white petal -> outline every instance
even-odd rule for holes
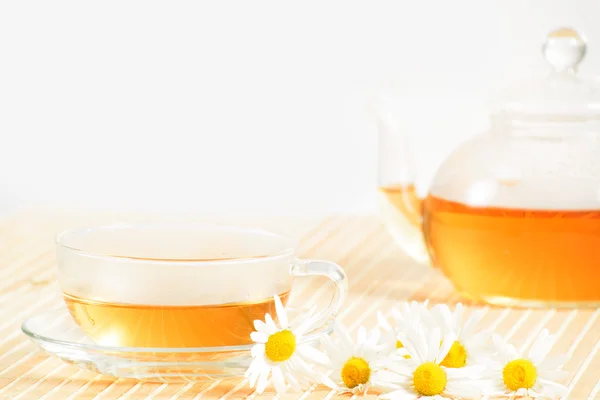
[[[309,345],[301,345],[297,350],[298,353],[308,360],[322,365],[329,364],[330,360],[325,354]]]
[[[376,327],[371,331],[371,333],[364,344],[370,348],[372,348],[376,347],[379,341],[381,334],[380,330]]]
[[[267,328],[265,322],[260,320],[254,320],[253,325],[254,323],[255,330],[259,332],[263,332],[267,333]]]
[[[330,348],[324,348],[326,356],[330,358],[330,368],[340,368],[347,359],[351,356],[349,353],[345,353],[343,350],[336,346],[336,344],[339,345],[339,343],[334,343]]]
[[[559,370],[547,370],[543,372],[540,372],[540,379],[543,379],[551,381],[561,381],[565,379],[569,374],[567,371]]]
[[[270,314],[266,313],[268,314],[265,314],[265,322],[268,330],[268,334],[270,335],[278,331],[277,327]]]
[[[449,308],[446,304],[437,304],[433,309],[433,315],[437,313],[439,318],[443,321],[446,328],[452,328],[452,314]]]
[[[401,343],[402,341],[403,347],[408,353],[411,357],[411,359],[415,360],[419,364],[423,362],[418,352],[411,341],[406,334],[406,332],[402,332],[398,334],[399,341],[400,339]]]
[[[518,358],[522,358],[517,351],[513,345],[508,343],[500,336],[496,334],[493,334],[492,337],[494,344],[498,350],[498,356],[502,358],[502,362],[505,364],[509,362]]]
[[[490,396],[497,395],[498,391],[504,390],[504,386],[499,387],[497,383],[490,379],[480,379],[475,381],[471,381],[468,383],[475,385],[479,387],[482,395]],[[455,383],[459,383],[458,381]]]
[[[385,349],[390,352],[396,348],[395,344],[398,339],[395,332],[389,332],[382,330],[378,327],[377,329],[379,332],[379,336],[377,341],[373,347],[378,347],[381,349]],[[393,348],[389,347],[393,344]]]
[[[441,333],[439,328],[434,328],[431,332],[429,336],[428,348],[427,361],[436,361],[436,357],[440,349],[440,345]]]
[[[506,393],[508,390],[503,381],[501,380],[486,380],[484,381],[479,381],[479,385],[480,383],[484,389],[483,391],[485,395],[490,396],[499,396]]]
[[[521,388],[516,391],[517,396],[527,396],[528,394],[528,390],[523,388]]]
[[[543,371],[560,369],[564,365],[568,359],[568,356],[565,354],[561,354],[559,355],[555,355],[546,357],[543,362],[538,365],[538,370]]]
[[[248,379],[250,388],[254,388],[255,387],[259,376],[260,376],[261,372],[260,370],[256,370],[249,376],[245,379]]]
[[[372,378],[376,378],[376,380],[381,381],[390,382],[388,383],[393,383],[397,380],[406,378],[390,370],[384,369],[380,369],[382,370],[378,370],[373,373]]]
[[[470,366],[466,366],[461,368],[446,368],[444,369],[449,379],[455,380],[468,379],[476,379],[482,377],[486,367],[482,365],[474,365]]]
[[[509,360],[513,360],[519,358],[521,358],[514,345],[510,344],[506,344],[505,350]]]
[[[481,396],[482,392],[481,388],[472,383],[467,380],[457,381],[451,381],[449,380],[444,391],[445,394],[448,394],[454,397],[469,398],[477,398]]]
[[[498,375],[494,381],[494,385],[499,388],[503,391],[505,391],[509,390],[504,382],[502,374]]]
[[[269,373],[270,373],[270,369],[266,370],[261,371],[260,377],[259,377],[257,386],[256,391],[259,394],[263,393],[267,385]]]
[[[510,361],[514,359],[510,353],[505,340],[499,335],[494,333],[492,336],[492,340],[495,347],[498,353],[496,358],[501,360],[502,364],[506,364]]]
[[[400,386],[403,386],[412,384],[412,376],[404,375],[399,374],[388,370],[377,370],[372,374],[371,380],[376,386],[392,387],[396,388]]]
[[[444,335],[444,338],[442,344],[439,349],[437,356],[435,359],[435,362],[440,363],[444,360],[451,348],[453,344],[456,340],[456,336],[453,332],[449,332]]]
[[[378,358],[379,352],[377,347],[373,347],[365,345],[362,350],[363,358],[367,361],[374,361]]]
[[[498,351],[503,352],[505,351],[505,342],[503,338],[499,335],[495,333],[492,336],[492,340],[494,344]]]
[[[287,380],[294,390],[299,391],[300,389],[300,384],[296,378],[291,373],[287,373],[286,376]]]
[[[358,344],[362,344],[365,342],[366,338],[366,329],[364,326],[360,326],[358,330],[357,337],[357,342]]]
[[[419,329],[417,334],[414,339],[416,344],[415,346],[417,351],[419,352],[421,360],[426,361],[427,361],[428,351],[428,338],[426,335],[427,331],[422,329]],[[433,329],[439,329],[437,327]]]
[[[331,353],[330,358],[331,358],[333,367],[341,369],[343,366],[346,360],[351,357],[351,353],[345,353],[339,352],[341,353]]]
[[[539,379],[539,381],[542,386],[542,393],[554,397],[564,396],[568,392],[568,388],[561,384],[547,380],[543,379]]]
[[[267,342],[268,338],[268,337],[265,333],[261,332],[257,332],[255,331],[250,334],[251,339],[255,342],[257,343],[261,343],[263,344]]]
[[[334,382],[328,376],[324,374],[320,374],[318,378],[321,383],[333,390],[338,390],[339,388],[339,386]]]
[[[244,377],[248,379],[250,384],[250,387],[254,387],[262,368],[266,366],[260,361],[262,360],[254,359],[251,364],[247,370],[244,375]]]
[[[334,325],[334,330],[340,340],[345,344],[350,347],[353,347],[353,342],[345,326],[340,322],[336,321]]]
[[[338,351],[339,354],[344,355],[344,360],[342,361],[345,361],[347,357],[345,356],[351,356],[354,354],[355,350],[353,345],[348,345],[343,342],[344,341],[338,341],[340,342],[336,343]]]
[[[334,354],[335,352],[335,348],[333,340],[329,335],[323,335],[320,339],[321,344],[323,349],[327,355],[331,356],[333,352]]]
[[[405,390],[404,388],[398,390],[380,395],[379,398],[383,399],[396,400],[414,400],[417,398],[415,392]]]
[[[407,329],[405,333],[406,333],[407,343],[403,340],[404,347],[408,347],[407,345],[411,344],[415,354],[411,353],[411,357],[415,359],[417,363],[421,364],[426,361],[426,358],[428,353],[427,344],[427,340],[425,336],[425,330],[418,328],[420,329]]]
[[[462,325],[462,321],[463,307],[462,303],[458,303],[455,308],[453,315],[452,327],[457,335],[460,335],[460,329]]]
[[[379,325],[386,331],[388,332],[392,332],[394,330],[393,329],[386,319],[381,311],[378,311],[377,313],[377,317]]]
[[[482,358],[482,361],[481,365],[485,365],[487,368],[487,373],[491,372],[498,373],[502,370],[506,364],[507,363],[498,360],[492,359],[488,358],[490,357],[484,357],[486,358]]]
[[[275,293],[274,298],[275,306],[277,315],[281,328],[285,330],[286,329],[288,328],[288,320],[287,313],[278,295],[276,294]]]
[[[373,387],[385,392],[397,390],[403,387],[408,387],[410,384],[407,382],[406,384],[400,385],[395,384],[383,381],[377,381],[371,380],[372,386]]]
[[[309,365],[301,358],[297,357],[292,357],[288,362],[288,367],[290,370],[294,370],[299,372],[302,374],[309,376],[313,376],[313,372]]]
[[[265,352],[265,345],[263,344],[256,344],[258,345],[254,345],[251,349],[251,354],[252,358],[254,358],[261,354],[264,354]]]
[[[397,374],[402,376],[409,377],[412,379],[414,371],[418,367],[417,363],[411,362],[403,358],[397,361],[389,361],[385,364],[386,368],[387,368]]]
[[[245,378],[248,379],[250,388],[254,388],[255,385],[258,378],[260,374],[260,370],[256,369],[252,370],[248,370],[245,375]]]
[[[279,367],[276,366],[272,368],[272,378],[273,384],[275,387],[277,394],[284,394],[286,391],[286,386],[282,371]]]
[[[405,319],[403,313],[398,310],[399,309],[393,308],[391,311],[393,317],[396,323],[396,328],[400,330],[405,330],[403,329],[407,328]]]
[[[529,357],[534,364],[536,365],[542,362],[551,350],[554,343],[554,337],[549,335],[548,329],[543,329],[535,341],[530,349],[529,353]]]
[[[420,323],[425,327],[429,329],[430,329],[435,326],[437,326],[435,319],[432,312],[425,306],[421,304],[418,314],[417,313],[418,317],[413,323]]]

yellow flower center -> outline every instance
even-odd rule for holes
[[[503,369],[503,379],[506,386],[511,390],[515,391],[521,388],[530,389],[535,384],[537,377],[537,370],[531,361],[524,359],[517,359],[509,362]]]
[[[364,359],[356,357],[351,357],[344,365],[341,371],[341,377],[346,387],[351,389],[357,386],[362,384],[366,384],[369,380],[371,374],[371,370],[369,364]]]
[[[447,377],[445,372],[438,364],[431,362],[426,362],[428,363],[421,364],[415,371],[413,375],[413,384],[416,391],[423,396],[432,396],[441,394],[445,389],[447,382]]]
[[[272,362],[280,362],[288,360],[293,354],[296,348],[296,339],[293,333],[288,330],[283,330],[270,335],[265,346],[265,354]]]
[[[459,341],[455,341],[452,345],[448,353],[444,359],[440,364],[441,365],[448,368],[461,368],[466,365],[467,353],[465,348]]]

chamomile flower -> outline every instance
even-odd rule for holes
[[[322,380],[325,385],[340,392],[351,392],[355,394],[366,394],[369,388],[378,385],[373,379],[375,374],[382,366],[383,359],[381,355],[381,346],[377,344],[380,336],[379,329],[374,329],[369,334],[363,326],[359,328],[356,342],[353,341],[346,328],[340,323],[336,323],[333,328],[338,338],[334,341],[328,336],[322,337],[322,344],[325,352],[330,360],[327,366],[332,372],[330,377],[323,376]]]
[[[381,341],[385,347],[385,351],[389,353],[393,353],[403,348],[403,343],[399,340],[398,335],[409,327],[414,327],[420,324],[430,325],[432,321],[427,306],[427,300],[423,303],[413,301],[411,302],[405,302],[401,303],[399,308],[393,308],[391,311],[394,324],[393,327],[379,310],[377,314],[379,326],[382,330]]]
[[[295,327],[289,326],[288,316],[279,298],[276,294],[274,298],[279,328],[269,313],[265,315],[265,321],[254,320],[255,331],[251,333],[251,339],[256,343],[251,350],[252,361],[244,376],[249,380],[251,389],[256,385],[256,392],[260,394],[266,388],[269,376],[272,375],[272,380],[277,393],[284,393],[286,389],[286,382],[296,389],[300,388],[301,384],[309,383],[317,377],[308,362],[327,363],[327,357],[307,343],[302,343],[302,337],[316,321],[318,317],[312,312]]]
[[[456,339],[455,334],[448,331],[442,339],[440,328],[424,329],[422,326],[405,330],[400,337],[410,358],[396,360],[388,362],[386,366],[387,370],[380,371],[375,378],[395,387],[394,391],[381,395],[382,399],[402,400],[417,399],[443,399],[447,397],[473,398],[481,395],[481,390],[475,380],[480,377],[483,371],[483,367],[477,366],[468,366],[461,368],[447,368],[440,364],[446,357]]]
[[[452,313],[446,304],[441,304],[434,306],[431,310],[431,316],[435,325],[441,328],[442,335],[449,333],[455,334],[456,338],[449,351],[446,357],[440,364],[445,367],[452,368],[461,368],[471,364],[480,363],[483,358],[488,354],[490,349],[489,344],[490,333],[487,331],[477,331],[476,327],[484,315],[484,310],[474,310],[466,321],[463,321],[463,306],[459,302]]]
[[[493,341],[498,353],[494,360],[488,360],[488,369],[492,385],[489,395],[511,395],[550,398],[558,398],[566,393],[568,389],[563,385],[555,382],[564,378],[568,374],[560,368],[566,360],[566,356],[548,356],[557,337],[549,334],[548,330],[544,329],[535,340],[527,354],[520,354],[513,345],[508,344],[498,335],[493,335]]]

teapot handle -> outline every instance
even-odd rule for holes
[[[414,171],[411,147],[407,136],[401,126],[399,116],[391,110],[398,109],[389,99],[381,97],[378,102],[371,105],[371,109],[374,113],[377,121],[379,144],[379,159],[378,178],[379,194],[378,205],[380,216],[394,240],[403,250],[407,254],[419,263],[429,265],[430,263],[422,231],[422,200],[417,196],[414,185]]]

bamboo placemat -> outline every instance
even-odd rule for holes
[[[196,400],[202,398],[243,399],[269,399],[275,396],[271,390],[257,397],[241,379],[203,383],[141,383],[134,380],[117,379],[82,370],[53,358],[38,350],[20,331],[20,324],[27,317],[41,311],[58,307],[62,300],[55,278],[53,237],[57,231],[74,226],[103,222],[148,220],[145,216],[117,215],[90,216],[84,215],[50,215],[38,212],[23,212],[0,222],[0,398],[13,400],[110,399]],[[373,325],[376,321],[376,311],[388,312],[399,300],[412,299],[454,303],[461,300],[445,279],[434,270],[415,265],[397,248],[376,218],[363,216],[323,218],[275,218],[244,221],[249,225],[258,225],[290,234],[300,239],[300,251],[304,257],[334,260],[345,268],[349,279],[350,294],[339,318],[353,330],[362,324]],[[571,357],[564,368],[571,373],[564,383],[569,387],[569,399],[600,399],[600,310],[539,310],[484,307],[485,315],[482,324],[503,335],[518,347],[527,347],[544,326],[560,336],[553,352],[566,353]],[[314,302],[331,295],[326,282],[302,280],[293,291],[310,293]],[[303,393],[286,394],[282,399],[330,399],[336,397],[335,393],[322,386],[316,386]],[[215,219],[219,222],[231,222],[223,219]]]

